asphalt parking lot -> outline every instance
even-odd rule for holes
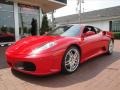
[[[7,47],[0,47],[0,90],[120,90],[120,40],[115,40],[115,44],[114,53],[110,56],[102,55],[93,59],[92,59],[85,63],[80,66],[78,70],[74,73],[69,75],[65,75],[59,74],[43,77],[38,77],[27,75],[13,71],[10,70],[10,68],[8,68],[6,63],[4,53]]]

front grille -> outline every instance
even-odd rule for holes
[[[35,71],[36,69],[36,67],[33,63],[29,62],[18,62],[15,64],[15,68],[19,70],[30,71]]]

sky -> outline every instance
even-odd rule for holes
[[[82,4],[82,13],[83,11],[83,6],[84,8],[84,12],[86,12],[96,10],[110,7],[119,6],[120,6],[120,0],[84,0],[84,4]],[[56,11],[54,14],[55,17],[59,17],[73,14],[78,13],[78,10],[76,10],[77,6],[77,1],[75,0],[68,0],[68,2],[67,6],[64,7],[57,10]]]

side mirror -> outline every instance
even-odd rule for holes
[[[84,36],[90,36],[95,34],[95,32],[91,31],[89,31],[85,33]]]

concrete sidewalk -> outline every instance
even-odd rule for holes
[[[115,46],[113,55],[109,56],[103,55],[93,59],[81,65],[79,69],[74,73],[70,75],[63,75],[59,74],[45,77],[37,77],[23,74],[18,72],[12,71],[8,68],[6,68],[6,65],[3,65],[3,67],[0,66],[3,69],[0,69],[0,90],[120,90],[120,41],[118,40],[115,41]],[[1,55],[2,57],[4,54],[2,56],[1,54],[0,58],[1,60]],[[0,51],[1,53],[1,49]],[[5,51],[5,48],[4,49]]]

